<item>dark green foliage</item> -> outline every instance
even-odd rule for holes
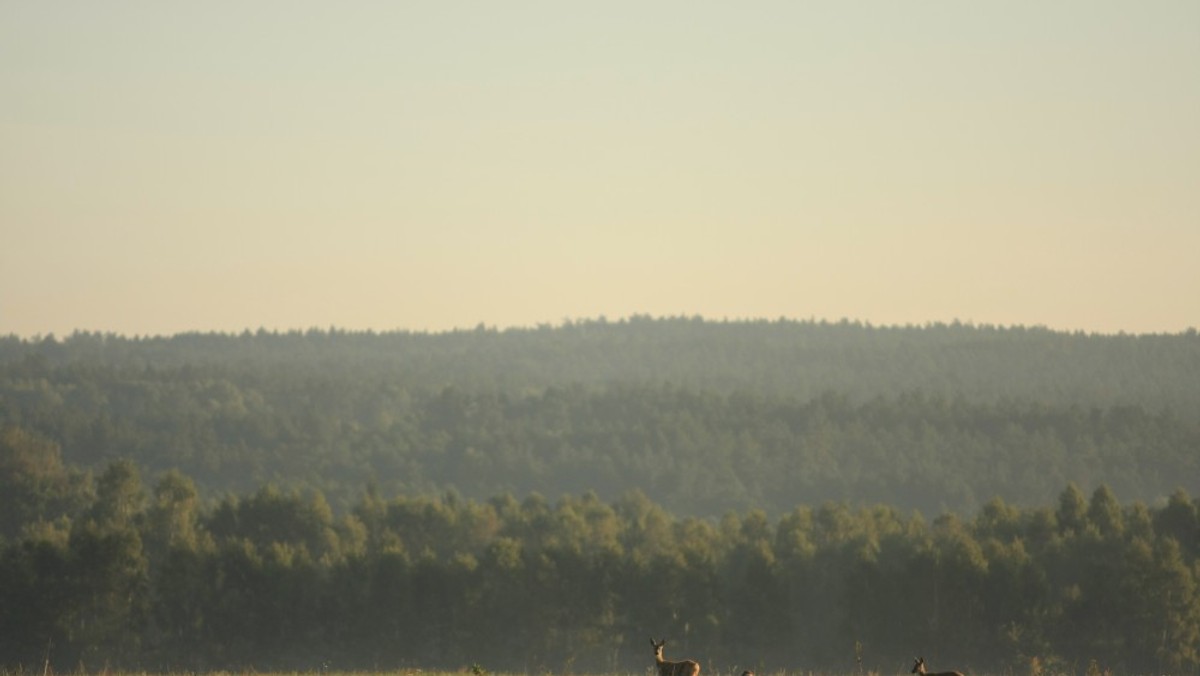
[[[85,498],[80,489],[85,479],[81,474],[64,466],[57,446],[14,425],[0,426],[0,541],[17,536],[25,524],[41,521],[49,521],[77,510]]]
[[[995,498],[969,520],[947,512],[930,523],[885,506],[851,508],[842,502],[798,507],[776,521],[756,510],[712,520],[674,517],[638,492],[607,504],[591,493],[550,502],[533,494],[521,502],[506,494],[481,503],[448,494],[442,498],[384,498],[369,490],[342,520],[333,520],[320,495],[283,494],[272,488],[198,508],[186,476],[166,474],[145,500],[136,470],[117,462],[102,472],[93,497],[71,524],[32,523],[0,549],[0,668],[31,671],[48,656],[53,664],[165,671],[322,668],[392,670],[406,665],[445,670],[483,663],[498,671],[634,672],[645,669],[651,658],[637,638],[659,629],[684,654],[710,665],[736,664],[771,670],[846,671],[857,658],[866,670],[885,671],[917,652],[978,672],[1024,669],[1034,658],[1042,664],[1096,663],[1115,672],[1193,673],[1200,668],[1200,560],[1175,537],[1191,499],[1180,491],[1163,507],[1116,503],[1103,485],[1082,508],[1077,487],[1061,491],[1059,512],[1075,521],[1061,524],[1050,508],[1017,509]]]

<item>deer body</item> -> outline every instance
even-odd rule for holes
[[[956,671],[934,672],[927,672],[924,657],[918,657],[915,661],[914,665],[910,673],[922,676],[964,676],[961,672]]]
[[[698,662],[692,660],[672,661],[665,660],[663,656],[663,649],[665,645],[665,639],[656,642],[652,637],[650,640],[652,645],[655,649],[655,660],[658,673],[659,676],[699,676],[700,666]]]

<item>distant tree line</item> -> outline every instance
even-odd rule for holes
[[[379,383],[428,392],[452,386],[465,391],[529,392],[566,384],[669,383],[685,389],[727,393],[747,390],[766,396],[784,395],[803,401],[831,391],[844,394],[855,402],[919,391],[935,396],[990,402],[1021,399],[1054,406],[1077,405],[1085,408],[1136,405],[1153,412],[1168,410],[1187,418],[1200,416],[1200,336],[1194,328],[1178,334],[1101,334],[1069,333],[1034,327],[936,323],[920,326],[879,326],[849,321],[707,321],[700,318],[635,316],[614,321],[597,319],[501,330],[486,327],[441,333],[353,331],[322,329],[134,337],[84,332],[27,339],[0,336],[0,364],[39,377],[47,367],[68,367],[61,374],[111,368],[121,372],[175,373],[216,368],[210,375],[238,374],[280,384],[284,373],[297,381]]]
[[[63,464],[57,446],[11,425],[0,432],[0,669],[16,671],[130,669],[155,671],[464,668],[531,673],[640,673],[653,663],[648,636],[668,637],[668,657],[697,659],[710,675],[773,670],[896,673],[920,653],[933,663],[976,673],[1200,673],[1200,501],[1179,490],[1160,506],[1120,502],[1105,485],[1088,494],[1068,483],[1051,505],[1019,508],[993,498],[969,518],[948,512],[930,521],[885,505],[853,507],[841,502],[797,506],[775,519],[756,509],[717,518],[676,517],[638,490],[609,502],[587,492],[554,500],[501,494],[480,502],[456,495],[383,497],[369,485],[346,513],[337,517],[319,492],[283,491],[269,486],[212,501],[202,501],[191,479],[175,470],[160,474],[147,489],[134,462],[113,461],[94,477]]]
[[[886,503],[902,509],[974,511],[997,494],[1015,505],[1042,505],[1070,481],[1089,490],[1104,483],[1125,500],[1160,501],[1177,487],[1200,494],[1200,340],[1194,332],[1159,336],[1104,336],[967,325],[879,328],[846,322],[717,322],[636,317],[618,322],[597,320],[521,330],[478,330],[433,334],[320,331],[136,338],[80,333],[61,339],[0,339],[0,420],[58,444],[67,465],[97,471],[124,457],[150,473],[178,469],[191,477],[203,497],[252,491],[264,484],[321,491],[339,515],[353,504],[365,482],[375,481],[383,494],[438,495],[450,489],[476,501],[500,494],[593,492],[608,501],[637,488],[674,513],[704,517],[757,508],[777,516],[804,502]]]

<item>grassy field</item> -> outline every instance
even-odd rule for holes
[[[12,670],[0,669],[0,676],[657,676],[651,666],[644,671],[624,672],[608,672],[592,674],[582,671],[554,671],[520,672],[490,671],[468,668],[452,671],[428,671],[417,669],[403,669],[391,671],[332,671],[324,670],[302,671],[260,671],[252,669],[233,671],[177,671],[167,672],[145,671],[73,670]],[[755,676],[883,676],[908,675],[908,669],[893,672],[871,671],[867,670],[842,672],[801,670],[784,670],[755,672]],[[1004,674],[989,675],[965,669],[966,676],[1057,676],[1058,671],[1011,671]],[[701,676],[742,676],[743,669],[713,670],[701,670]],[[1079,676],[1111,676],[1111,671],[1099,670],[1092,668],[1078,671]]]
[[[395,671],[259,671],[251,669],[232,671],[177,672],[85,670],[66,671],[52,670],[44,674],[39,671],[0,669],[0,676],[471,676],[472,672],[466,669],[455,671],[421,671],[417,670]],[[867,671],[830,672],[807,670],[756,672],[756,676],[907,676],[908,670],[903,669],[893,672]],[[1113,676],[1113,672],[1106,670],[1081,669],[1077,671],[1055,671],[1033,672],[1012,671],[994,674],[964,670],[965,676]],[[501,672],[488,672],[487,676],[653,676],[651,671],[644,672],[592,674],[576,672],[555,672],[546,671],[537,673]],[[700,676],[740,676],[741,671],[714,672],[710,671]]]
[[[427,670],[408,668],[385,671],[362,670],[352,671],[321,669],[306,671],[268,671],[249,668],[241,670],[219,670],[195,672],[183,671],[162,672],[148,671],[123,671],[77,668],[73,670],[56,669],[51,666],[35,670],[20,669],[16,670],[0,668],[0,676],[657,676],[656,668],[651,664],[641,671],[595,673],[571,670],[559,671],[548,670],[532,672],[492,672],[476,664],[456,670]],[[968,667],[957,667],[965,676],[1113,676],[1114,672],[1099,665],[1094,660],[1084,665],[1046,665],[1035,659],[1024,669],[1006,670],[1001,673],[989,673],[973,671]],[[798,669],[754,672],[752,676],[906,676],[910,673],[908,664],[898,664],[894,670],[871,670],[825,671]],[[732,666],[725,668],[706,666],[699,676],[742,676],[746,670],[742,667]]]
[[[195,672],[179,671],[171,672],[91,670],[55,670],[41,671],[0,669],[0,676],[476,676],[469,668],[456,671],[434,671],[412,670],[381,671],[259,671],[252,669],[230,671],[226,670]],[[539,672],[533,673],[501,672],[486,672],[486,676],[653,676],[652,669],[642,672],[593,674],[577,672]],[[888,676],[880,672],[870,671],[837,673],[800,670],[792,671],[757,672],[755,676]],[[719,672],[715,673],[703,671],[702,676],[740,676],[740,671]],[[988,676],[971,672],[971,676]]]

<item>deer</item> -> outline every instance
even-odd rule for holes
[[[655,650],[655,660],[658,673],[659,676],[699,676],[700,666],[698,662],[692,660],[672,661],[665,660],[663,656],[663,650],[666,642],[665,638],[660,641],[655,641],[652,637],[650,641]]]
[[[964,676],[961,672],[956,671],[934,672],[927,672],[924,657],[917,657],[910,673],[922,676]]]

